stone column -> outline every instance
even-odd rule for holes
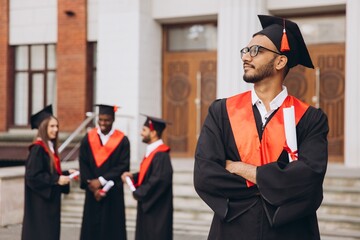
[[[360,1],[356,0],[347,0],[346,11],[346,70],[345,77],[346,75],[345,94],[345,145],[345,166],[350,167],[360,167],[360,126],[359,122],[360,114],[359,100],[360,84],[360,44],[359,46],[360,38],[360,29],[358,25],[360,21]]]
[[[250,84],[245,83],[242,78],[243,75],[242,62],[240,55],[240,50],[245,46],[246,46],[255,32],[260,30],[261,28],[257,15],[266,13],[264,0],[244,0],[240,1],[236,0],[219,0],[218,31],[218,43],[217,90],[217,98],[221,98],[230,96],[244,91],[250,89]]]
[[[141,157],[143,148],[138,149],[140,142],[139,132],[143,119],[138,113],[150,114],[161,117],[161,27],[151,18],[151,1],[134,0],[130,1],[126,0],[108,0],[98,2],[99,9],[98,22],[98,60],[96,92],[96,102],[108,104],[118,104],[120,107],[119,114],[126,115],[131,117],[130,123],[128,118],[118,118],[115,126],[124,131],[129,136],[131,144],[132,159],[137,160]]]

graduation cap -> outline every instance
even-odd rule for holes
[[[119,107],[115,105],[111,106],[112,105],[99,104],[94,105],[98,107],[99,107],[99,114],[105,114],[110,115],[114,117],[115,116],[115,112],[117,111]]]
[[[271,40],[278,50],[280,52],[288,58],[288,67],[291,68],[299,64],[309,68],[314,68],[312,61],[305,43],[299,28],[297,24],[289,20],[277,17],[264,15],[258,15],[260,21],[263,28],[264,29],[254,34],[253,36],[261,34],[267,36]]]
[[[168,122],[160,118],[158,118],[150,116],[144,114],[140,114],[146,117],[146,119],[144,125],[144,126],[149,127],[152,132],[153,130],[157,131],[158,135],[161,136],[161,134],[165,128]]]
[[[51,116],[53,116],[53,114],[52,105],[48,105],[43,109],[36,113],[31,116],[30,121],[31,125],[31,129],[37,129],[41,123],[42,121]]]

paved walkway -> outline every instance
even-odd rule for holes
[[[11,226],[4,227],[0,227],[0,239],[3,240],[20,240],[21,238],[21,225],[9,225]],[[79,238],[80,229],[76,227],[63,227],[61,233],[61,240],[78,240]],[[183,234],[175,234],[174,236],[174,240],[206,240],[206,237],[202,236],[198,236]],[[129,240],[135,239],[134,238],[134,232],[128,232],[127,236]]]

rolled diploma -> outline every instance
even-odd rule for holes
[[[293,152],[297,151],[297,143],[296,130],[295,117],[294,106],[292,106],[288,108],[283,108],[284,123],[285,135],[286,141],[288,146],[291,150]],[[289,162],[292,162],[293,160],[291,157],[290,153],[289,155]]]
[[[77,177],[80,173],[79,171],[76,171],[74,172],[69,175],[70,180],[71,179],[73,179]]]
[[[114,186],[114,182],[111,180],[109,180],[104,186],[102,189],[102,191],[106,193],[107,192]]]
[[[132,192],[136,190],[136,189],[130,177],[128,176],[126,176],[126,181],[127,183],[130,188],[130,189]]]

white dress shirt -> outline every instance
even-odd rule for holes
[[[251,93],[252,100],[252,104],[256,106],[260,113],[263,125],[264,126],[265,125],[268,118],[273,112],[281,106],[288,95],[287,89],[286,86],[282,86],[282,90],[270,103],[270,109],[271,110],[267,111],[265,106],[261,99],[258,97],[254,89],[255,88],[252,88]]]
[[[158,147],[163,144],[163,143],[162,139],[160,139],[148,145],[146,149],[145,157],[148,157],[151,153],[153,151]]]

